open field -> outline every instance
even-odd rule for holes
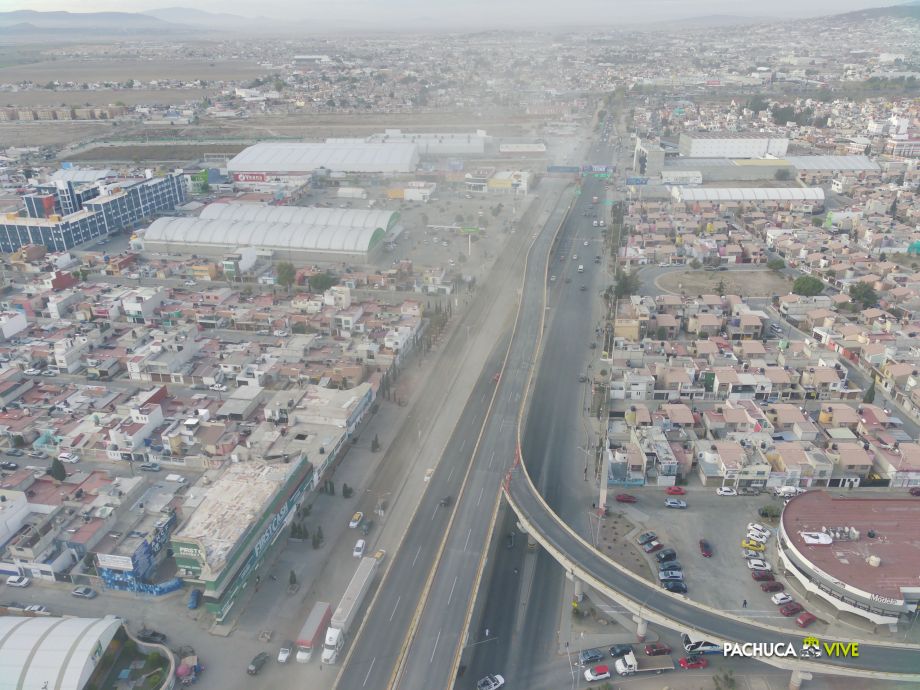
[[[92,137],[98,137],[120,131],[114,127],[111,121],[43,122],[10,122],[0,123],[0,141],[5,146],[24,146],[65,145]]]
[[[718,293],[717,288],[720,282],[724,282],[725,294],[733,294],[745,297],[769,297],[775,294],[785,294],[790,290],[792,281],[781,275],[769,270],[705,271],[701,269],[673,272],[662,275],[655,283],[664,290],[675,293],[684,292],[689,295]]]
[[[0,83],[8,82],[31,81],[42,84],[52,80],[82,82],[125,81],[131,79],[146,81],[163,79],[204,80],[247,80],[264,74],[268,71],[254,62],[241,60],[208,61],[200,60],[142,60],[135,57],[115,57],[106,56],[97,58],[49,60],[0,68]]]
[[[149,144],[139,144],[128,146],[101,146],[67,156],[63,160],[74,161],[85,161],[128,162],[136,160],[143,162],[147,161],[156,162],[178,162],[196,160],[208,153],[224,153],[231,157],[245,148],[246,144],[167,144],[163,145]]]
[[[170,105],[200,100],[216,94],[217,90],[188,88],[189,89],[164,89],[160,90],[138,89],[134,90],[114,89],[92,90],[56,90],[38,89],[25,91],[0,93],[0,106],[21,107],[65,106],[77,107],[86,105],[97,106],[105,106],[120,103],[128,106],[161,104]]]

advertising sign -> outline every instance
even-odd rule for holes
[[[634,186],[639,185],[648,185],[648,178],[644,177],[626,177],[626,184]]]
[[[555,173],[576,174],[582,171],[578,166],[570,166],[552,165],[547,167],[547,173]]]
[[[263,182],[267,181],[267,175],[264,173],[234,173],[234,180],[238,182]]]

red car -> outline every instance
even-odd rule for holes
[[[790,617],[798,614],[804,611],[803,606],[797,602],[791,602],[779,607],[779,611],[782,615],[786,617]]]
[[[629,494],[619,494],[615,496],[615,501],[622,503],[636,503],[638,499],[634,496]]]
[[[666,494],[671,495],[683,495],[687,492],[681,487],[677,486],[671,486],[666,489]]]
[[[684,657],[679,659],[679,664],[682,669],[700,669],[708,667],[708,662],[703,656],[691,656],[689,657]]]
[[[651,540],[653,541],[645,543],[642,548],[647,553],[652,553],[657,551],[662,548],[662,544],[656,540]]]
[[[752,570],[751,573],[753,580],[760,582],[770,582],[774,581],[774,577],[772,573],[767,571],[759,570]]]
[[[672,650],[668,645],[660,642],[646,644],[644,651],[647,656],[654,656],[671,654]]]
[[[770,593],[783,591],[785,586],[781,583],[774,581],[770,582],[763,582],[760,586],[762,591]]]
[[[816,621],[817,619],[814,615],[807,611],[803,611],[796,619],[796,623],[798,627],[803,628],[807,627]]]
[[[713,552],[710,543],[704,539],[700,539],[699,542],[699,548],[702,556],[707,558],[712,556]]]

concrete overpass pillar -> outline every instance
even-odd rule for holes
[[[583,582],[576,577],[573,577],[574,593],[574,597],[576,601],[580,602],[584,599]]]
[[[805,680],[811,680],[813,676],[810,672],[795,670],[792,673],[788,687],[791,690],[799,690]]]
[[[640,642],[644,642],[646,638],[647,632],[648,621],[640,616],[637,623],[637,640]]]

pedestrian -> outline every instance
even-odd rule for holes
[[[747,601],[745,598],[742,603],[742,608],[747,608]]]

